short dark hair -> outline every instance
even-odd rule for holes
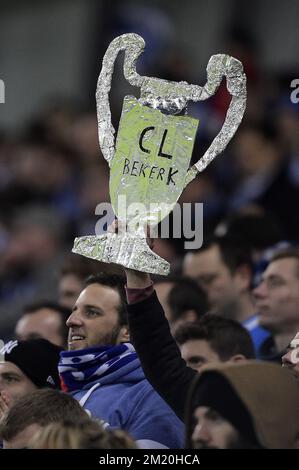
[[[88,286],[92,284],[98,284],[104,286],[109,287],[117,291],[120,297],[120,303],[118,308],[119,318],[119,323],[121,327],[128,324],[126,300],[126,294],[125,287],[126,281],[124,277],[116,274],[109,274],[101,272],[97,274],[89,276],[85,281],[85,285]]]
[[[253,343],[249,332],[239,323],[231,319],[224,318],[214,314],[205,314],[198,322],[192,323],[187,323],[179,327],[174,335],[176,340],[179,345],[182,345],[188,341],[193,340],[206,340],[210,346],[218,355],[221,360],[225,361],[237,354],[241,354],[248,359],[254,359],[255,355]]]
[[[189,278],[180,277],[182,278],[175,278],[174,285],[169,292],[167,300],[170,308],[171,316],[171,320],[175,321],[182,317],[185,312],[189,310],[195,311],[198,320],[207,312],[209,307],[206,293],[195,281]]]
[[[296,260],[298,265],[297,270],[297,275],[299,278],[299,247],[297,246],[295,247],[290,247],[282,249],[275,253],[270,260],[270,263],[277,260],[289,258],[292,258]]]
[[[225,237],[229,239],[236,244],[247,245],[249,250],[255,249],[264,250],[269,247],[274,245],[285,239],[285,235],[280,222],[272,213],[265,212],[259,213],[243,213],[240,211],[233,214],[222,222],[221,225],[225,231]]]
[[[247,245],[239,243],[236,243],[236,241],[227,237],[214,236],[205,242],[201,248],[201,249],[196,252],[200,253],[205,250],[209,249],[213,246],[217,246],[219,249],[222,261],[227,267],[230,271],[233,275],[239,267],[243,265],[247,265],[252,271],[252,265],[253,265],[250,252]]]
[[[59,329],[60,334],[63,339],[63,343],[66,344],[68,336],[68,327],[66,326],[66,322],[69,317],[71,313],[70,309],[67,308],[54,301],[42,300],[40,301],[34,302],[26,305],[23,309],[22,317],[24,315],[37,313],[40,309],[47,309],[51,310],[55,312],[59,315],[61,322]]]
[[[12,439],[30,425],[35,424],[42,426],[68,419],[74,421],[88,417],[85,410],[81,406],[77,400],[70,395],[57,390],[45,389],[41,389],[27,395],[16,402],[3,417],[0,423],[0,439],[8,441]]]

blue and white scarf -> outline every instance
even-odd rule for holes
[[[60,360],[58,365],[58,369],[61,380],[62,389],[67,392],[71,392],[76,390],[89,388],[90,384],[96,381],[103,382],[109,377],[109,381],[116,380],[124,374],[136,368],[140,367],[140,363],[134,348],[130,343],[123,343],[116,346],[101,346],[72,351],[62,351],[60,354]]]

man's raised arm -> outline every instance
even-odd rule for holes
[[[180,351],[171,334],[168,322],[164,314],[163,308],[159,302],[149,274],[132,270],[125,269],[127,281],[128,318],[131,340],[139,357],[146,376],[154,388],[175,412],[179,418],[184,419],[185,402],[190,385],[197,372],[187,366],[185,362],[181,357]]]

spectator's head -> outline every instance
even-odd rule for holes
[[[83,289],[85,285],[85,280],[91,275],[96,274],[99,270],[99,262],[85,257],[74,254],[71,254],[66,257],[64,264],[62,268],[59,283],[59,303],[63,306],[69,309],[72,309],[80,293]]]
[[[259,314],[259,320],[261,325],[271,331],[273,335],[286,334],[293,336],[299,329],[299,248],[288,248],[275,254],[262,276],[262,280],[258,287],[254,290],[254,293]]]
[[[107,430],[97,421],[91,419],[87,418],[76,422],[65,420],[60,423],[53,423],[48,425],[37,434],[33,438],[29,445],[30,448],[37,449],[135,449],[136,445],[127,433],[122,430]]]
[[[57,390],[38,390],[20,399],[12,406],[8,412],[2,419],[0,425],[0,439],[3,439],[4,447],[14,449],[27,447],[28,443],[35,433],[40,432],[42,428],[50,424],[68,420],[75,422],[84,419],[88,416],[77,400],[65,393]]]
[[[188,366],[198,371],[206,364],[213,362],[235,362],[247,359],[252,359],[255,357],[254,348],[250,335],[246,329],[238,322],[211,314],[205,314],[198,323],[188,323],[179,327],[176,331],[175,338],[180,348],[182,357],[186,362]]]
[[[85,288],[79,296],[74,306],[72,313],[67,321],[67,325],[69,328],[69,350],[75,350],[82,349],[99,345],[114,345],[129,341],[129,336],[127,324],[126,306],[125,281],[121,276],[101,273],[87,279]]]
[[[62,348],[55,345],[44,339],[34,339],[26,341],[12,341],[6,344],[1,352],[5,361],[0,363],[0,393],[5,395],[6,400],[10,406],[16,400],[27,395],[36,389],[45,387],[54,388],[60,388],[60,381],[57,368],[60,355]]]
[[[287,367],[298,380],[299,378],[299,331],[291,341],[287,348],[287,352],[282,356],[282,359],[283,367]]]
[[[216,230],[216,233],[222,236],[224,235],[237,245],[241,244],[247,246],[251,253],[253,262],[258,263],[264,254],[265,250],[277,244],[286,238],[282,227],[279,221],[272,214],[265,212],[263,208],[253,205],[251,205],[233,214],[221,223],[219,225]]]
[[[59,146],[48,143],[37,142],[37,136],[27,134],[17,149],[17,164],[15,170],[15,174],[16,184],[22,188],[27,188],[27,190],[37,198],[40,196],[47,196],[65,188],[70,179],[71,167],[71,162],[67,153]]]
[[[272,171],[279,162],[282,156],[280,143],[277,131],[273,123],[267,122],[246,122],[242,127],[238,133],[234,145],[235,150],[234,155],[234,162],[237,168],[239,178],[248,178],[254,175]]]
[[[199,283],[202,288],[206,291],[209,303],[212,311],[222,316],[237,319],[239,307],[244,296],[249,297],[252,276],[251,261],[249,251],[228,239],[219,237],[207,242],[199,251],[187,253],[184,262],[184,274]]]
[[[205,293],[197,283],[191,279],[182,277],[171,277],[160,280],[160,278],[154,285],[157,295],[170,325],[172,331],[173,333],[182,322],[189,322],[198,321],[202,315],[206,313],[208,309],[207,297]]]
[[[250,361],[240,364],[219,364],[212,367],[206,367],[196,379],[190,392],[187,408],[186,420],[187,430],[187,447],[200,448],[241,449],[267,448],[271,449],[284,448],[296,448],[299,431],[299,409],[298,405],[299,393],[299,388],[297,383],[289,373],[275,364]]]
[[[63,240],[66,232],[65,222],[59,213],[53,209],[33,205],[21,210],[16,215],[13,221],[11,237],[3,259],[4,265],[7,272],[18,270],[26,270],[33,268],[44,266],[50,262],[58,254],[61,249]]]
[[[172,332],[175,332],[178,327],[184,323],[198,321],[208,310],[208,306],[207,297],[205,293],[197,283],[191,279],[185,278],[178,278],[176,282],[169,292],[167,300],[168,300],[170,315],[169,321]]]
[[[66,347],[67,341],[68,330],[66,326],[66,321],[70,314],[70,310],[54,302],[45,301],[41,301],[26,306],[23,311],[23,315],[16,324],[15,333],[18,340],[25,340],[39,338],[43,338],[55,344],[64,348]]]

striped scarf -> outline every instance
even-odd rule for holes
[[[100,346],[74,351],[64,351],[60,353],[60,360],[58,365],[58,369],[61,381],[63,391],[69,392],[87,388],[92,382],[101,381],[108,376],[113,376],[117,377],[121,371],[120,369],[128,369],[128,366],[134,361],[139,364],[134,347],[129,343],[123,343],[116,346]]]

